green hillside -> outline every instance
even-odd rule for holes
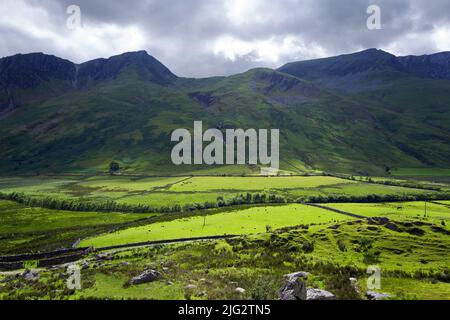
[[[298,75],[289,67],[277,71],[269,69],[254,69],[238,75],[200,79],[179,78],[147,53],[141,51],[92,61],[79,65],[54,57],[37,54],[13,56],[0,60],[0,151],[0,173],[4,175],[71,172],[82,173],[106,172],[111,161],[119,161],[122,173],[171,174],[196,172],[237,174],[259,172],[257,167],[227,169],[202,166],[175,166],[170,163],[170,152],[175,143],[170,142],[170,134],[175,128],[193,128],[193,122],[202,120],[205,128],[256,128],[280,128],[280,152],[281,168],[293,172],[315,170],[363,174],[385,175],[393,168],[450,167],[449,96],[450,81],[441,79],[427,79],[384,67],[391,59],[373,59],[372,53],[360,53],[353,57],[352,64],[345,60],[333,75],[333,81],[347,87],[330,85],[329,66],[318,60],[307,69],[315,76]],[[359,88],[356,93],[348,87]],[[366,67],[361,69],[361,60]],[[362,81],[361,71],[366,82]]]

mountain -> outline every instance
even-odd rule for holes
[[[300,78],[315,80],[334,77],[344,77],[352,75],[365,74],[369,73],[381,75],[381,73],[392,75],[408,74],[412,76],[416,76],[421,78],[434,79],[450,80],[450,52],[443,52],[430,55],[397,57],[384,51],[376,49],[369,49],[361,52],[334,57],[304,61],[289,63],[279,68],[278,71],[294,75]]]
[[[217,173],[245,171],[240,167],[224,168],[200,166],[175,166],[170,163],[171,133],[176,128],[192,128],[194,120],[202,120],[205,128],[280,128],[280,156],[282,169],[301,171],[313,169],[364,174],[386,174],[392,167],[450,166],[450,103],[449,52],[419,57],[398,57],[380,50],[371,49],[358,53],[323,59],[290,63],[276,70],[259,68],[232,76],[195,79],[178,77],[156,59],[143,51],[131,52],[105,59],[98,59],[80,64],[40,53],[13,56],[0,59],[0,174],[80,172],[105,172],[111,160],[119,161],[124,172],[149,174],[191,172],[205,169]],[[252,167],[244,170],[258,170]]]
[[[450,100],[450,52],[444,52],[430,55],[418,56],[397,57],[381,50],[371,49],[357,53],[316,60],[291,63],[281,67],[278,70],[310,81],[327,89],[359,100],[378,105],[393,115],[378,115],[380,127],[400,150],[406,154],[410,155],[417,159],[423,164],[431,166],[442,165],[448,165],[448,150],[450,142],[450,114],[449,110]]]

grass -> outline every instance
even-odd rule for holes
[[[54,178],[35,177],[11,178],[0,178],[0,192],[6,193],[19,192],[35,197],[42,198],[48,197],[61,200],[72,200],[92,202],[104,202],[111,200],[124,204],[137,205],[150,205],[156,208],[177,205],[188,205],[196,203],[215,202],[219,196],[228,199],[247,192],[276,194],[294,202],[300,197],[345,195],[349,196],[386,195],[413,195],[433,193],[435,191],[377,184],[325,176],[245,177],[155,177],[151,178],[118,176],[97,176],[81,177],[66,177]]]
[[[394,299],[449,299],[450,287],[448,281],[450,240],[444,229],[450,230],[450,201],[427,202],[427,216],[424,202],[368,203],[328,203],[327,206],[368,217],[387,216],[397,230],[323,209],[299,204],[242,206],[176,214],[161,214],[150,221],[136,221],[154,215],[87,212],[75,212],[28,207],[9,201],[0,201],[0,255],[67,247],[80,238],[84,239],[79,245],[100,247],[135,242],[228,234],[239,235],[232,239],[127,249],[109,253],[114,259],[99,263],[93,256],[88,257],[89,269],[82,271],[82,291],[67,291],[61,270],[43,270],[38,282],[27,282],[18,277],[0,283],[0,299],[276,299],[285,274],[301,270],[311,272],[307,286],[329,290],[342,299],[365,299],[352,290],[346,281],[350,277],[357,277],[362,285],[365,281],[367,265],[377,264],[382,270],[382,292],[392,293]],[[293,200],[303,196],[326,195],[407,195],[434,192],[429,190],[377,184],[323,176],[299,177],[130,177],[89,176],[83,177],[29,177],[0,179],[0,191],[18,191],[37,196],[84,201],[114,200],[121,203],[146,204],[157,206],[213,201],[219,196],[228,198],[248,192],[274,193]],[[162,278],[152,283],[135,286],[128,286],[129,280],[147,267],[161,271]],[[241,295],[234,290],[239,286],[246,289],[246,293]],[[192,290],[184,288],[190,284],[196,285]],[[0,273],[0,280],[8,276]]]
[[[310,272],[307,282],[308,287],[321,288],[332,292],[340,299],[364,299],[367,265],[377,264],[381,270],[381,292],[387,292],[393,295],[392,299],[448,299],[450,295],[450,285],[444,276],[449,274],[449,251],[450,245],[448,237],[427,226],[423,226],[424,234],[420,236],[395,232],[383,226],[374,226],[365,221],[340,221],[336,229],[334,223],[305,227],[284,228],[269,233],[255,234],[226,240],[166,245],[122,250],[117,252],[109,252],[110,260],[102,262],[88,259],[89,268],[82,271],[82,291],[69,291],[64,288],[64,273],[59,270],[44,270],[38,282],[26,282],[14,277],[0,283],[0,299],[185,299],[277,299],[278,291],[284,283],[283,275],[300,270]],[[127,286],[127,282],[146,268],[157,269],[161,274],[161,278],[151,283],[134,286]],[[349,277],[355,277],[360,281],[361,296],[350,287]],[[234,290],[240,286],[247,291],[241,295]],[[193,285],[191,290],[186,285]]]
[[[311,229],[311,237],[315,240],[313,256],[317,259],[336,263],[343,266],[356,266],[360,268],[365,268],[369,265],[379,265],[385,274],[394,273],[413,274],[417,271],[424,271],[426,275],[430,272],[440,273],[449,267],[450,260],[449,256],[450,240],[448,236],[433,229],[432,225],[404,227],[399,220],[390,220],[402,230],[400,231],[393,231],[384,226],[371,225],[364,221],[349,225],[344,223],[336,230],[325,229],[316,227]],[[411,230],[421,229],[423,233],[419,235],[412,234]]]
[[[425,213],[425,202],[417,201],[419,202],[387,203],[334,203],[326,204],[326,206],[348,212],[370,217],[386,217],[402,221],[411,220],[429,221],[434,223],[440,225],[444,222],[447,229],[450,229],[450,207],[440,204],[426,202],[426,216]],[[447,202],[443,201],[441,202],[445,204]]]
[[[130,299],[139,300],[143,299],[178,300],[182,300],[184,297],[184,290],[180,284],[169,284],[162,282],[156,282],[134,286],[132,286],[126,289],[124,287],[128,279],[124,276],[119,274],[107,274],[97,273],[94,278],[95,284],[91,287],[80,292],[76,298],[81,299],[92,297],[96,299],[111,299],[115,300]]]
[[[0,253],[13,253],[24,252],[37,249],[41,250],[58,248],[64,245],[69,246],[78,238],[94,233],[107,230],[116,225],[120,225],[148,217],[153,215],[145,214],[99,213],[95,212],[76,212],[38,208],[33,208],[21,205],[14,202],[0,200]]]
[[[450,284],[448,283],[441,282],[424,279],[423,280],[387,277],[381,279],[381,289],[376,291],[392,294],[395,299],[410,300],[448,300],[450,297]]]
[[[101,247],[113,245],[119,245],[128,243],[194,237],[222,235],[230,234],[234,235],[260,233],[265,232],[267,226],[274,230],[282,227],[299,225],[304,224],[316,224],[341,221],[351,219],[343,215],[317,208],[298,204],[275,206],[263,206],[240,210],[229,211],[212,215],[198,216],[147,225],[118,231],[83,240],[79,246],[88,246]]]
[[[394,176],[409,177],[418,177],[422,176],[431,177],[443,176],[448,177],[450,176],[450,168],[397,168],[392,170],[391,174]]]
[[[234,190],[241,191],[255,191],[279,189],[318,188],[317,187],[342,183],[353,183],[349,181],[338,178],[325,176],[316,176],[310,177],[294,176],[292,177],[208,177],[195,177],[174,185],[168,189],[171,191],[175,191],[179,192],[188,191],[192,192],[193,191],[199,192],[210,191]]]

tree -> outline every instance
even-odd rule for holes
[[[109,171],[111,175],[115,174],[116,173],[120,170],[120,166],[118,162],[117,162],[114,161],[110,163],[109,167]]]

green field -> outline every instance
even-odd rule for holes
[[[422,176],[429,177],[437,177],[441,176],[446,177],[450,177],[450,168],[397,168],[391,171],[393,176],[414,177],[418,177]]]
[[[43,270],[39,282],[24,282],[16,289],[20,279],[13,278],[0,284],[0,299],[156,299],[277,299],[285,274],[301,270],[310,272],[307,282],[308,286],[332,291],[340,299],[364,299],[367,266],[375,264],[382,268],[381,291],[392,294],[392,299],[450,299],[450,285],[443,275],[449,274],[449,237],[428,226],[422,226],[423,235],[394,232],[383,226],[375,226],[365,221],[349,220],[314,226],[309,228],[296,227],[224,240],[156,246],[123,250],[109,253],[111,259],[104,263],[88,259],[89,268],[82,271],[82,291],[66,291],[58,270]],[[161,278],[151,283],[132,286],[128,283],[131,278],[141,273],[146,268],[152,268],[161,272]],[[346,280],[350,277],[359,278],[360,295]],[[244,296],[235,292],[237,286],[246,289]],[[8,276],[0,275],[0,279]]]
[[[382,292],[389,292],[393,299],[450,299],[449,268],[450,200],[426,201],[426,215],[424,201],[364,203],[323,203],[328,207],[370,218],[385,217],[389,219],[389,226],[324,209],[297,203],[234,204],[230,207],[215,207],[205,210],[186,210],[168,213],[146,214],[111,212],[53,210],[0,200],[0,255],[51,250],[70,246],[80,238],[79,246],[92,246],[96,248],[147,241],[223,235],[238,235],[230,239],[134,248],[106,252],[114,258],[106,262],[98,261],[94,252],[85,258],[90,267],[82,272],[82,290],[74,291],[67,290],[58,270],[42,269],[40,281],[27,282],[0,272],[0,293],[1,299],[276,299],[285,274],[301,270],[311,272],[307,286],[329,290],[342,299],[365,299],[364,295],[356,292],[343,280],[356,276],[364,293],[367,266],[377,264],[382,270]],[[138,205],[146,204],[155,207],[215,202],[219,196],[227,199],[246,194],[275,194],[288,201],[320,196],[326,199],[338,199],[343,195],[367,200],[369,195],[406,196],[444,194],[448,184],[377,178],[358,177],[354,180],[327,176],[238,177],[193,177],[68,176],[64,177],[20,177],[0,179],[0,193],[18,192],[33,197],[95,204],[111,200],[121,204]],[[148,267],[159,270],[163,278],[152,283],[130,286],[128,281]],[[238,286],[245,288],[247,293],[239,296],[234,289]],[[440,187],[440,193],[431,189]],[[195,289],[186,289],[193,284]]]
[[[105,231],[116,225],[127,223],[148,217],[154,216],[149,214],[132,214],[110,213],[86,212],[76,212],[27,207],[13,202],[0,200],[0,253],[13,253],[28,252],[33,250],[52,249],[59,248],[63,245],[69,246],[79,238],[97,232]]]
[[[268,225],[272,229],[276,229],[288,226],[318,224],[330,222],[335,222],[352,219],[350,217],[310,206],[296,204],[291,205],[275,206],[265,206],[239,210],[228,211],[223,213],[172,220],[168,222],[160,222],[143,226],[131,228],[86,239],[81,242],[79,246],[86,246],[103,247],[123,244],[156,240],[163,240],[194,237],[225,235],[234,235],[260,233],[265,232]]]
[[[346,196],[391,195],[396,196],[430,194],[436,193],[436,191],[370,183],[326,176],[246,177],[162,177],[156,178],[113,176],[101,176],[83,177],[56,177],[0,178],[0,192],[6,193],[19,192],[32,197],[65,200],[74,200],[84,202],[99,202],[114,201],[121,204],[134,205],[147,205],[157,208],[178,205],[189,205],[197,203],[215,202],[219,196],[225,199],[230,199],[244,193],[261,193],[272,194],[284,197],[287,201],[294,202],[299,198],[306,198],[316,196]]]
[[[443,204],[438,204],[434,203],[417,201],[418,202],[388,203],[374,203],[370,204],[364,203],[334,203],[326,204],[327,207],[333,208],[347,212],[369,217],[386,217],[398,220],[408,220],[412,221],[416,220],[425,221],[430,221],[439,225],[443,224],[446,228],[450,230],[450,207],[445,205],[446,201],[442,201]]]

